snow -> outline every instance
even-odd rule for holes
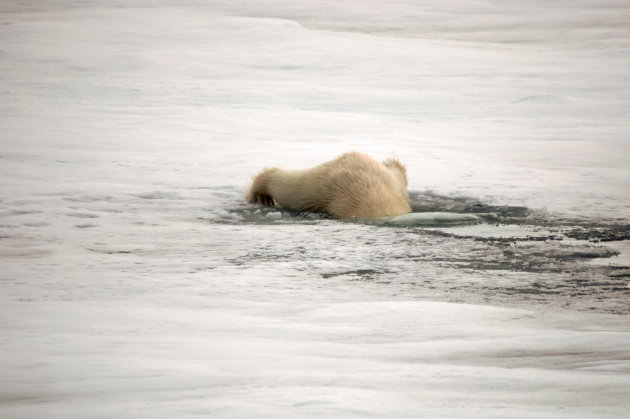
[[[91,1],[4,1],[0,7],[0,417],[405,417],[622,418],[630,410],[630,329],[628,239],[630,221],[629,130],[630,6],[625,1],[522,1],[460,0],[427,4],[413,1],[274,1]],[[355,220],[348,222],[243,204],[242,198],[251,176],[264,166],[309,167],[354,148],[382,159],[395,155],[407,165],[413,206],[429,210],[415,217],[482,219],[470,226],[386,226]]]

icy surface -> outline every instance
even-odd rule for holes
[[[630,119],[630,3],[623,1],[369,1],[223,1],[2,1],[0,18],[0,418],[173,417],[409,417],[622,418],[630,411],[630,177],[628,172]],[[307,168],[354,148],[382,159],[395,155],[407,164],[414,217],[437,223],[390,225],[359,220],[340,221],[321,216],[243,204],[242,197],[252,174],[266,165]],[[443,224],[452,219],[475,220],[469,225]]]

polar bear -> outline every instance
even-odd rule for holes
[[[268,206],[276,205],[297,210],[326,213],[339,218],[369,218],[401,215],[411,211],[408,200],[406,168],[398,160],[391,158],[379,163],[368,155],[353,151],[343,154],[337,158],[310,169],[300,170],[288,170],[272,167],[265,168],[253,178],[253,182],[246,195],[246,200],[251,203],[258,203]]]

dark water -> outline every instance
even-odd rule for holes
[[[388,226],[362,220],[338,221],[319,214],[301,213],[289,210],[242,205],[232,209],[230,218],[217,222],[273,230],[275,238],[249,252],[235,256],[229,263],[252,266],[258,263],[283,263],[288,269],[318,275],[325,281],[353,281],[370,285],[381,296],[391,298],[428,298],[451,302],[484,303],[513,306],[542,305],[551,309],[566,309],[630,315],[630,267],[614,262],[619,252],[608,243],[622,243],[630,237],[630,225],[606,219],[572,219],[520,206],[499,206],[464,197],[447,197],[425,192],[410,192],[410,200],[413,211],[477,215],[478,222],[468,226],[442,225],[438,222],[431,226]],[[278,230],[287,232],[278,239]]]

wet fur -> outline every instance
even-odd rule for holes
[[[354,217],[369,218],[400,215],[410,212],[407,191],[407,179],[405,166],[395,159],[388,159],[381,163],[364,154],[357,152],[348,152],[335,159],[310,169],[300,170],[286,170],[273,167],[264,169],[253,178],[253,183],[246,195],[246,200],[251,203],[257,203],[267,206],[276,205],[301,211],[306,211],[327,213],[340,218],[350,218]]]

